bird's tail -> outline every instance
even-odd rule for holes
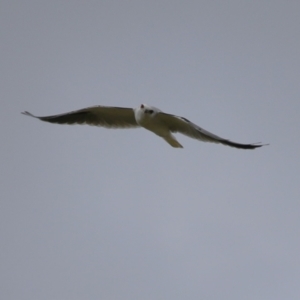
[[[168,135],[170,136],[163,137],[165,141],[171,145],[172,147],[179,148],[183,148],[183,147],[176,139],[173,135]]]

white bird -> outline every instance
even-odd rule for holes
[[[140,105],[140,106],[134,109],[132,108],[96,106],[86,108],[62,114],[41,117],[35,116],[26,111],[21,113],[48,122],[62,124],[85,124],[110,128],[133,128],[142,127],[154,133],[162,138],[173,147],[178,148],[183,148],[172,133],[178,132],[192,138],[206,142],[220,143],[229,146],[242,149],[254,149],[263,146],[262,144],[243,144],[230,141],[213,134],[205,130],[183,117],[165,113],[157,108],[143,104]]]

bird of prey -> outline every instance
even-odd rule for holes
[[[227,139],[222,138],[203,129],[186,118],[163,112],[157,108],[142,103],[140,106],[134,109],[132,108],[97,106],[90,107],[58,115],[44,116],[41,117],[33,115],[25,110],[22,114],[40,119],[40,120],[52,123],[65,124],[84,124],[109,128],[133,128],[142,127],[154,133],[162,138],[174,148],[183,148],[172,133],[178,132],[192,138],[205,142],[220,143],[229,146],[241,149],[254,149],[263,146],[262,144],[244,144],[233,142]]]

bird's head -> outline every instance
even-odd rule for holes
[[[146,104],[141,104],[139,108],[141,113],[145,115],[146,118],[146,114],[148,116],[154,115],[157,111],[157,109]]]
[[[135,109],[135,117],[138,123],[140,124],[144,124],[153,119],[160,110],[154,107],[150,106],[146,104],[141,104],[140,106]]]

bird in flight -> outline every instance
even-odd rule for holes
[[[220,137],[203,129],[186,118],[162,112],[162,111],[157,108],[143,104],[134,109],[132,108],[114,107],[102,106],[95,106],[82,109],[62,114],[41,117],[33,115],[26,111],[21,113],[28,116],[34,117],[46,122],[61,124],[84,124],[109,128],[133,128],[142,127],[154,133],[162,138],[174,148],[183,148],[172,133],[178,132],[192,138],[205,142],[220,143],[229,146],[241,149],[253,149],[264,146],[263,144],[243,144],[234,142]]]

